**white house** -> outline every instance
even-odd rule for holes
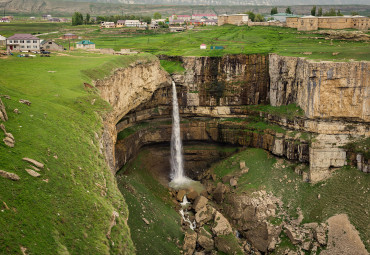
[[[30,34],[14,34],[14,35],[8,38],[6,43],[8,52],[9,51],[40,51],[40,39],[37,37]]]
[[[0,46],[2,46],[6,45],[6,37],[0,35]]]
[[[191,19],[195,20],[208,19],[217,20],[217,18],[218,18],[216,14],[193,14],[191,17]]]
[[[81,41],[76,43],[76,48],[79,49],[95,49],[95,43],[94,43],[89,40],[83,40]]]
[[[200,49],[207,49],[207,48],[206,44],[201,44],[200,47]]]
[[[115,23],[113,22],[107,22],[103,21],[103,23],[102,21],[100,27],[103,28],[115,28]]]
[[[134,27],[145,28],[147,27],[147,23],[146,22],[142,22],[138,20],[126,20],[125,22],[125,26],[128,27]]]

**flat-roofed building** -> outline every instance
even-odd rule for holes
[[[14,34],[14,35],[8,38],[6,43],[8,52],[9,51],[40,51],[40,39],[37,37],[30,34]]]
[[[246,14],[235,14],[227,15],[229,14],[224,14],[219,16],[218,17],[218,26],[221,26],[225,24],[230,24],[239,26],[242,25],[246,25],[248,24],[249,16]]]

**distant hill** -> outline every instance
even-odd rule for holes
[[[0,15],[5,8],[6,13],[11,14],[50,14],[62,16],[70,16],[73,12],[77,11],[94,15],[138,14],[147,15],[151,15],[155,12],[159,12],[165,15],[176,13],[181,14],[202,13],[209,12],[218,14],[227,13],[238,13],[248,11],[253,11],[266,14],[270,12],[272,6],[281,6],[278,12],[284,12],[287,5],[290,5],[294,13],[299,14],[309,14],[315,0],[216,0],[0,0]],[[323,0],[320,4],[325,12],[331,8],[340,9],[342,13],[349,13],[352,11],[356,11],[363,15],[370,15],[370,5],[359,5],[366,4],[369,0]],[[328,6],[324,6],[325,2]]]

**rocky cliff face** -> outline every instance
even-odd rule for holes
[[[107,159],[111,169],[115,169],[114,150],[114,145],[116,141],[117,134],[116,129],[116,125],[120,119],[124,116],[131,110],[137,107],[142,103],[147,101],[158,88],[170,85],[170,78],[168,74],[161,69],[158,59],[157,61],[144,63],[135,63],[127,68],[116,70],[113,75],[104,79],[95,81],[95,86],[100,92],[101,97],[111,105],[112,110],[104,116],[104,127],[103,141]]]
[[[247,146],[261,147],[278,155],[310,164],[310,172],[308,178],[312,181],[319,181],[329,176],[332,170],[347,164],[346,151],[342,147],[353,137],[370,135],[369,122],[369,62],[336,63],[332,62],[312,62],[302,58],[284,57],[272,54],[268,56],[260,55],[238,55],[219,57],[174,57],[160,56],[164,59],[181,61],[186,71],[182,74],[171,75],[178,86],[178,95],[180,107],[180,114],[184,117],[226,118],[230,117],[247,118],[251,116],[260,118],[265,124],[279,126],[285,132],[272,132],[268,131],[250,132],[241,125],[234,125],[217,122],[213,128],[211,123],[205,123],[194,132],[187,124],[183,124],[184,134],[189,133],[190,137],[183,136],[184,140],[214,141]],[[104,120],[111,125],[106,134],[105,144],[108,149],[108,156],[112,169],[117,170],[134,155],[141,146],[150,143],[169,141],[170,134],[169,125],[161,130],[141,131],[127,138],[129,142],[124,147],[122,140],[117,144],[118,150],[114,153],[113,145],[116,141],[116,133],[141,121],[158,118],[168,118],[171,113],[171,96],[170,77],[160,68],[159,62],[151,63],[137,64],[126,69],[119,70],[111,77],[95,83],[102,95],[112,106],[113,110]],[[245,105],[270,104],[277,107],[293,103],[297,104],[305,111],[305,116],[283,116],[249,109]],[[305,136],[309,135],[311,139],[302,139],[298,137],[287,137],[285,133],[303,132]],[[367,170],[368,162],[360,158],[361,168]]]
[[[307,117],[312,118],[324,118],[328,119],[343,118],[368,122],[370,121],[370,63],[365,61],[359,62],[315,62],[307,60],[303,58],[291,57],[285,57],[274,54],[269,55],[270,95],[270,99],[271,105],[276,106],[285,105],[291,103],[297,103],[304,110]]]

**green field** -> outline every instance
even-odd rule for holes
[[[347,61],[351,59],[360,60],[370,60],[370,45],[365,42],[332,40],[325,40],[322,35],[316,34],[313,32],[299,32],[295,29],[290,28],[268,27],[261,27],[257,26],[253,27],[241,26],[239,27],[230,25],[219,27],[216,26],[202,27],[180,33],[172,33],[148,31],[137,31],[133,29],[122,28],[108,29],[101,29],[96,25],[92,25],[72,27],[68,24],[36,23],[25,24],[19,23],[0,24],[0,34],[9,35],[16,32],[40,33],[58,31],[58,33],[41,36],[39,37],[45,39],[58,38],[63,34],[69,32],[75,33],[85,39],[89,39],[96,43],[96,48],[112,48],[116,50],[123,48],[129,48],[154,54],[178,55],[191,56],[220,56],[226,54],[237,54],[241,53],[250,54],[258,53],[262,54],[275,53],[288,56],[297,56],[315,59],[341,61]],[[210,50],[210,46],[224,46],[225,50]],[[69,42],[64,40],[56,40],[68,49]],[[199,46],[203,43],[207,44],[207,50],[200,50]],[[72,47],[77,40],[72,40]],[[302,54],[309,51],[311,55]],[[334,56],[333,53],[339,53]]]
[[[1,169],[18,174],[21,179],[16,182],[0,177],[0,206],[1,210],[0,225],[0,254],[21,254],[20,246],[27,248],[27,254],[117,254],[123,251],[130,254],[134,249],[125,220],[128,214],[127,206],[122,195],[117,187],[115,178],[107,167],[104,157],[99,151],[99,141],[95,136],[103,131],[100,114],[110,109],[109,105],[98,97],[97,92],[84,90],[83,82],[91,82],[90,72],[99,66],[103,69],[99,76],[111,73],[107,66],[115,67],[118,62],[122,67],[136,60],[145,61],[153,56],[143,55],[131,57],[89,54],[78,53],[67,56],[53,56],[49,58],[26,58],[10,57],[0,60],[0,95],[10,95],[10,100],[3,98],[9,118],[4,124],[8,132],[13,134],[16,142],[14,148],[9,148],[0,142],[0,155]],[[39,178],[31,177],[25,170],[29,165],[21,160],[24,156],[43,162],[46,166]],[[113,211],[117,211],[120,215],[117,220],[117,225],[113,227],[110,240],[106,236]],[[31,101],[31,106],[19,103],[20,98]],[[0,131],[0,139],[4,139],[4,134]],[[19,114],[13,112],[17,107]],[[105,189],[106,195],[102,194]]]

